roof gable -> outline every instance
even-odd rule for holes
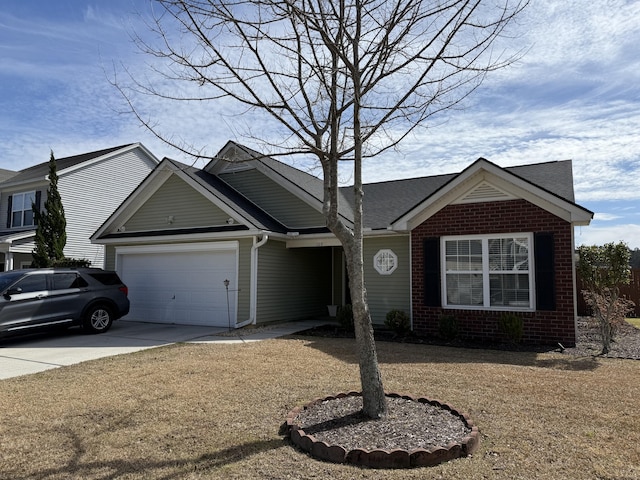
[[[115,155],[120,154],[135,148],[140,148],[152,159],[158,164],[157,158],[140,143],[128,144],[73,156],[56,159],[56,168],[58,176],[63,176],[77,169],[93,163],[105,160]],[[36,181],[45,181],[49,171],[49,161],[47,161],[21,170],[7,180],[1,183],[0,187],[6,187]]]
[[[225,146],[218,154],[203,170],[216,175],[245,171],[255,169],[314,209],[317,213],[322,213],[324,194],[324,185],[322,179],[237,143],[230,141]],[[343,198],[339,206],[339,213],[347,223],[352,223],[353,213],[350,203]]]
[[[229,186],[215,176],[203,171],[170,159],[165,158],[138,187],[118,208],[93,235],[92,239],[111,237],[117,234],[121,236],[129,236],[126,226],[127,222],[134,218],[139,211],[144,212],[145,207],[172,177],[179,177],[181,188],[192,188],[188,195],[199,195],[214,207],[215,215],[214,223],[218,224],[220,219],[224,217],[226,225],[221,228],[225,231],[233,231],[238,230],[238,226],[243,226],[245,230],[250,229],[254,231],[263,230],[286,231],[285,227],[266,214]],[[172,231],[172,222],[167,218],[173,214],[167,210],[165,230]],[[132,225],[136,226],[143,223],[139,216]]]
[[[481,157],[461,173],[449,177],[446,182],[434,191],[429,193],[424,199],[390,222],[392,230],[409,230],[417,226],[439,210],[450,204],[475,202],[498,201],[521,198],[546,210],[567,221],[577,225],[588,225],[594,213],[575,204],[573,200],[573,186],[570,162],[554,162],[507,168],[502,168]],[[534,183],[525,177],[533,178],[544,185]],[[552,188],[561,193],[548,189]]]

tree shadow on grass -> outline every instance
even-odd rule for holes
[[[454,363],[491,363],[574,371],[595,371],[599,366],[599,360],[593,357],[579,357],[558,352],[518,351],[455,347],[438,345],[388,342],[376,342],[377,347],[378,359],[381,364],[406,364],[427,363],[433,364]],[[313,348],[347,363],[357,364],[358,360],[356,353],[355,340],[348,338],[340,338],[297,336],[307,341],[308,348]]]
[[[71,438],[74,452],[71,457],[64,465],[26,474],[16,474],[10,477],[14,480],[47,480],[69,475],[73,478],[99,478],[103,480],[117,479],[126,475],[139,474],[141,478],[152,478],[162,480],[168,480],[184,478],[186,474],[198,471],[205,471],[218,468],[241,461],[254,455],[270,450],[274,450],[287,445],[284,439],[275,439],[251,442],[192,457],[180,458],[168,458],[161,460],[153,460],[142,458],[123,458],[108,460],[83,460],[86,450],[80,436],[73,431],[67,430],[66,435]]]

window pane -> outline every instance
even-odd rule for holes
[[[481,240],[455,240],[445,242],[445,249],[446,255],[445,262],[447,271],[482,271],[482,244]]]
[[[12,211],[19,211],[23,210],[24,200],[24,194],[15,194],[13,195],[12,204]]]
[[[34,215],[32,210],[25,210],[24,213],[24,220],[23,225],[25,226],[34,224]]]
[[[23,293],[42,291],[46,291],[46,282],[45,275],[31,275],[26,277],[14,286],[21,288]]]
[[[13,212],[12,217],[12,226],[22,226],[22,211],[18,211],[20,212]]]
[[[483,294],[482,275],[478,274],[447,274],[446,280],[447,288],[447,304],[452,305],[483,305]]]
[[[526,307],[530,306],[529,285],[529,276],[526,274],[491,274],[489,279],[490,287],[490,301],[491,306],[511,306]]]
[[[60,273],[52,275],[53,281],[53,289],[58,290],[74,288],[81,288],[87,286],[86,281],[74,273]]]
[[[492,271],[528,271],[528,257],[529,253],[528,242],[528,238],[523,237],[519,238],[489,239],[488,243],[489,247],[489,269]]]

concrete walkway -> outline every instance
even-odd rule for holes
[[[225,328],[123,321],[116,321],[107,333],[95,335],[86,335],[79,329],[71,329],[65,332],[54,332],[22,337],[0,339],[0,379],[10,378],[115,355],[124,354],[180,342],[199,343],[247,343],[281,337],[327,323],[321,319],[280,324],[265,328],[257,328],[254,333],[249,329],[241,329],[230,332]]]

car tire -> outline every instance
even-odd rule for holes
[[[83,328],[88,332],[94,334],[107,332],[113,323],[113,315],[111,309],[104,305],[94,305],[87,311],[83,321]]]

